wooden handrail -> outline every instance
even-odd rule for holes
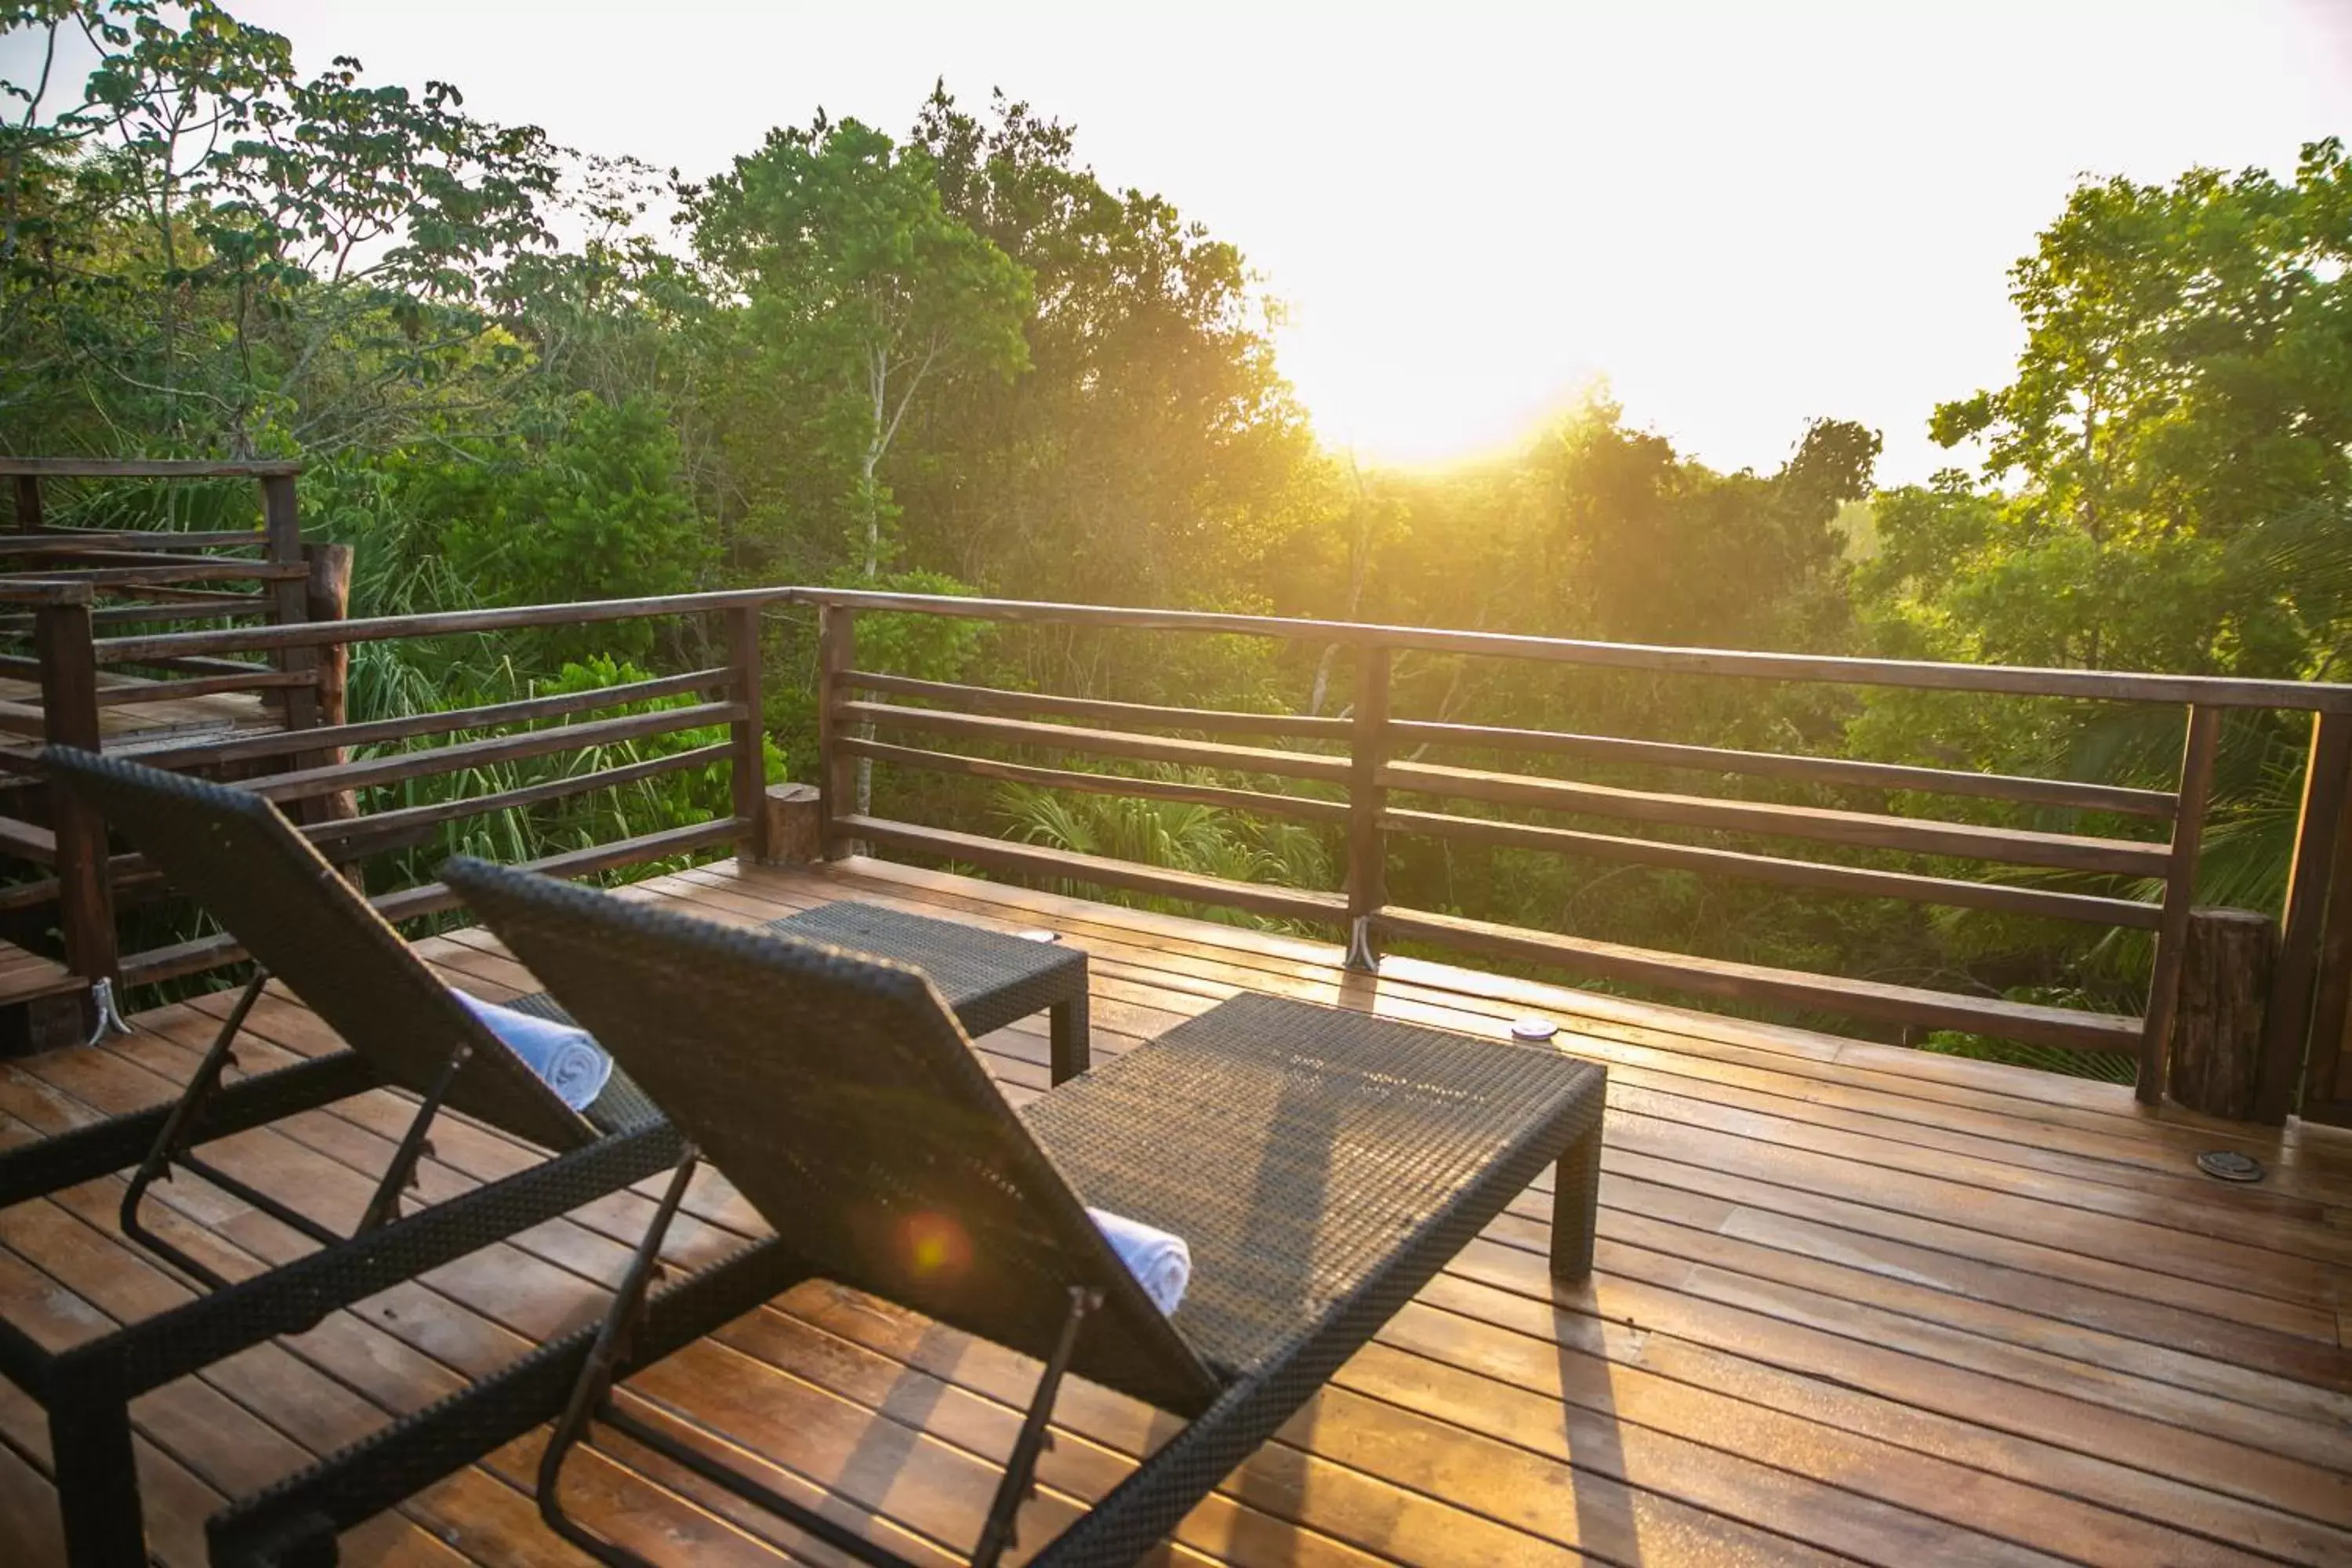
[[[803,586],[773,591],[794,602],[865,610],[1013,622],[1250,635],[1318,643],[1373,644],[1405,650],[1505,658],[1612,668],[1876,687],[2141,702],[2186,703],[2297,710],[2352,712],[2352,684],[1956,663],[1627,644],[1536,636],[1205,612],[1087,605]]]

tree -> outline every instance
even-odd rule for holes
[[[943,208],[929,157],[851,119],[835,123],[820,114],[811,127],[772,130],[762,149],[692,195],[691,216],[697,249],[745,300],[744,326],[761,366],[787,387],[814,395],[810,418],[817,453],[849,468],[845,500],[855,525],[853,554],[861,581],[875,582],[893,552],[887,525],[895,514],[879,469],[919,397],[956,373],[1011,377],[1028,363],[1022,327],[1032,300],[1024,269]]]
[[[1930,430],[1946,446],[1980,437],[1988,447],[1982,479],[1998,504],[1953,481],[1908,496],[1880,530],[1910,575],[1880,570],[1873,585],[1916,636],[1957,657],[2280,676],[2310,675],[2336,662],[2347,605],[2343,571],[2280,573],[2281,557],[2347,543],[2340,527],[2352,488],[2352,174],[2340,141],[2306,145],[2292,184],[2256,169],[2232,176],[2200,168],[2164,186],[2113,180],[2084,185],[2011,275],[2028,340],[2011,384],[1937,408]],[[1945,543],[1939,565],[1900,535],[1923,529]]]

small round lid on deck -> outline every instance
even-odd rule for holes
[[[1021,940],[1040,942],[1058,942],[1062,936],[1056,931],[1041,928],[1022,931],[1014,934]]]
[[[1532,1042],[1548,1042],[1559,1033],[1558,1026],[1548,1018],[1531,1015],[1517,1018],[1512,1023],[1510,1031],[1513,1037],[1519,1040]]]
[[[2260,1182],[2265,1173],[2259,1160],[2234,1150],[2216,1150],[2197,1155],[2196,1163],[2202,1172],[2220,1180],[2239,1183]]]

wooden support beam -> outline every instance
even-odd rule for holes
[[[112,978],[119,969],[105,826],[99,810],[60,781],[50,784],[61,928],[68,966],[78,975],[91,981]],[[97,753],[102,746],[92,629],[87,604],[45,605],[37,613],[36,647],[42,664],[41,685],[45,741]]]
[[[856,815],[855,790],[856,760],[841,743],[845,736],[841,712],[840,678],[856,667],[856,609],[825,604],[819,608],[817,662],[815,673],[821,840],[824,856],[835,859],[856,852],[856,846],[839,832],[841,819]]]
[[[303,546],[310,571],[306,584],[306,621],[315,623],[347,619],[354,552],[352,546],[340,543],[319,543]],[[315,673],[318,718],[320,727],[337,728],[348,721],[349,645],[334,644],[317,650]],[[309,816],[311,822],[345,821],[359,816],[355,792],[346,791],[317,798]],[[330,766],[347,761],[347,753],[340,747],[299,755],[296,767]]]
[[[2278,940],[2277,929],[2266,915],[2238,909],[2193,909],[2182,939],[2179,994],[2168,1036],[2167,1081],[2169,1097],[2189,1110],[2232,1120],[2250,1120],[2256,1111],[2267,1001]]]
[[[2163,1097],[2168,1035],[2178,1001],[2186,932],[2194,895],[2200,846],[2219,744],[2220,710],[2193,704],[2188,710],[2178,814],[2164,871],[2165,889],[2147,1007],[2145,1016],[2136,1094],[2144,1104],[2158,1104]]]
[[[771,818],[766,807],[764,727],[761,691],[762,662],[760,608],[747,604],[724,611],[732,695],[744,711],[730,726],[730,795],[733,816],[750,825],[747,852],[755,859],[766,863],[772,856],[767,837]]]
[[[270,563],[292,573],[270,584],[273,624],[299,625],[309,621],[309,567],[305,564],[294,476],[290,473],[266,474],[260,479],[267,538],[266,557]],[[319,708],[315,689],[297,687],[286,689],[282,701],[283,724],[289,732],[311,729],[319,724]],[[313,646],[276,650],[274,661],[287,673],[314,676],[319,654]]]
[[[2253,1119],[2272,1124],[2283,1123],[2299,1100],[2328,1100],[2339,1089],[2333,1081],[2336,1048],[2352,1009],[2352,716],[2315,714],[2277,955],[2266,1012],[2262,1073]]]
[[[1348,934],[1347,967],[1364,973],[1377,972],[1378,955],[1371,916],[1386,903],[1386,841],[1381,826],[1387,797],[1380,781],[1386,763],[1391,656],[1385,647],[1366,644],[1357,649],[1357,676],[1348,763],[1349,819],[1346,875]]]
[[[43,531],[43,501],[39,476],[22,472],[14,475],[14,489],[16,500],[15,525],[18,534],[38,533]]]

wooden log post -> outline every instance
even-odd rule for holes
[[[2136,1095],[2145,1104],[2158,1104],[2165,1092],[2166,1045],[2179,996],[2185,939],[2191,909],[2202,829],[2218,748],[2221,710],[2209,705],[2191,704],[2188,710],[2178,808],[2166,865],[2164,894],[2147,1007],[2144,1017]]]
[[[763,849],[758,857],[761,864],[786,866],[813,863],[823,858],[821,791],[814,785],[799,783],[780,783],[766,786],[763,801],[767,825]]]
[[[2336,1042],[2342,1037],[2352,1005],[2352,715],[2315,713],[2267,1011],[2263,1069],[2253,1120],[2281,1125],[2301,1098],[2323,1101],[2331,1096]]]
[[[298,565],[305,561],[294,476],[278,472],[260,479],[265,523],[265,558],[273,564]],[[309,585],[306,579],[288,576],[269,584],[270,620],[274,625],[303,624],[309,617]],[[279,698],[285,727],[289,731],[306,730],[317,726],[319,707],[315,688],[308,685],[284,689]],[[309,675],[316,668],[317,648],[306,646],[275,649],[272,656],[280,670]]]
[[[1346,874],[1348,932],[1347,968],[1376,973],[1379,956],[1371,921],[1385,900],[1385,845],[1381,824],[1386,792],[1379,783],[1385,762],[1391,654],[1386,647],[1368,644],[1358,649],[1357,684],[1349,743],[1348,861]]]
[[[310,568],[305,589],[307,619],[314,623],[347,619],[354,551],[349,544],[322,543],[304,546],[303,554]],[[337,643],[316,651],[316,698],[319,721],[326,727],[347,723],[350,645]],[[319,798],[311,820],[352,820],[359,815],[355,791],[342,791]],[[299,766],[334,765],[347,761],[347,750],[339,747],[303,755]]]
[[[2250,910],[2201,908],[2192,910],[2184,935],[2179,992],[2168,1047],[2168,1092],[2177,1102],[2192,1110],[2233,1120],[2252,1120],[2256,1110],[2263,1068],[2264,1025],[2278,943],[2278,931],[2267,916]]]
[[[21,533],[33,533],[44,531],[43,500],[39,477],[30,474],[17,474],[14,480],[16,504],[15,512],[15,529]]]
[[[74,974],[93,982],[116,978],[119,964],[109,870],[106,826],[97,809],[58,781],[50,786],[60,925],[67,966]],[[35,641],[39,665],[46,742],[98,753],[102,746],[90,612],[86,589],[79,601],[42,605],[36,612]]]
[[[732,700],[743,705],[744,717],[732,721],[730,728],[730,806],[745,836],[743,847],[756,862],[769,863],[773,850],[770,840],[771,819],[766,802],[764,729],[762,714],[762,666],[759,606],[747,604],[726,610],[728,660]]]
[[[829,859],[856,854],[859,847],[843,834],[838,826],[840,818],[855,814],[856,760],[841,743],[845,737],[840,709],[844,698],[838,679],[856,667],[856,610],[826,603],[818,609],[818,645],[815,675],[819,761],[820,832],[823,853]]]

